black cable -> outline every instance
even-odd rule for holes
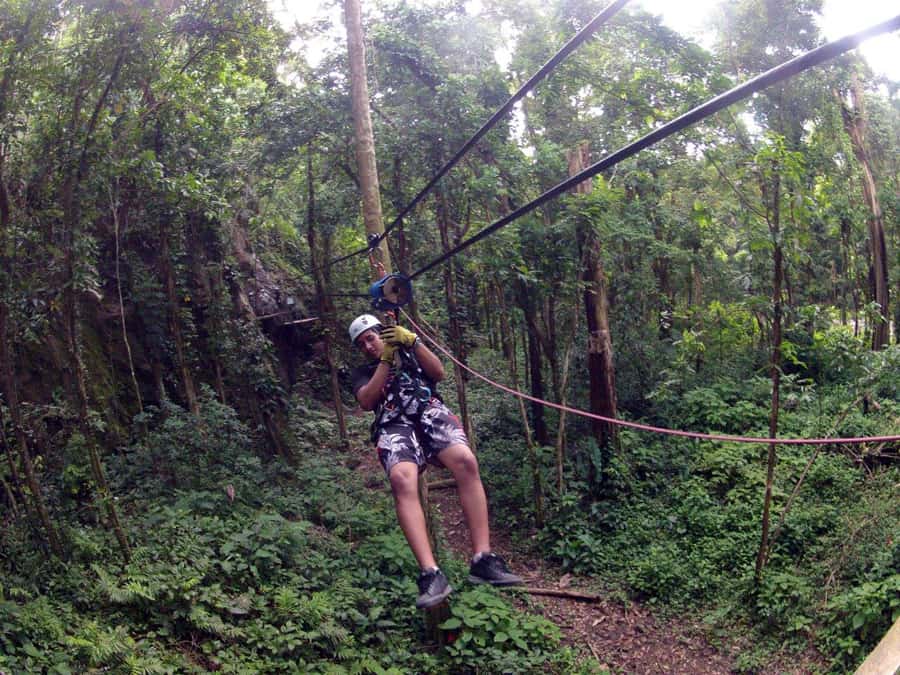
[[[530,91],[536,84],[547,76],[563,60],[601,26],[616,14],[629,0],[615,0],[598,14],[574,36],[524,84],[519,89],[454,155],[400,213],[383,232],[372,239],[370,245],[331,261],[328,265],[334,265],[378,246],[388,233],[401,223],[404,218],[435,186],[440,179],[459,162],[472,146],[476,143],[512,109],[514,105]]]
[[[636,154],[642,150],[763,89],[851,50],[870,37],[900,29],[900,14],[891,19],[856,33],[826,44],[779,65],[743,84],[737,86],[680,116],[656,130],[621,148],[572,177],[545,192],[534,200],[497,221],[411,274],[409,278],[413,279],[435,267],[475,243],[580,183]]]

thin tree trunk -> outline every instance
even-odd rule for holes
[[[535,448],[524,400],[517,396],[516,400],[518,404],[522,421],[528,458],[532,474],[532,484],[536,526],[542,528],[545,522],[543,490],[539,467]],[[501,324],[501,334],[504,345],[504,351],[507,355],[507,364],[512,387],[518,390],[519,387],[515,356],[515,347],[513,343],[514,335],[509,325],[509,316],[503,300],[502,292],[498,298],[499,317]]]
[[[7,500],[10,506],[10,509],[13,515],[14,519],[18,519],[19,515],[18,507],[16,499],[9,485],[4,477],[0,476],[0,483],[2,483]]]
[[[557,293],[551,293],[545,300],[543,319],[544,326],[539,336],[542,340],[543,349],[550,366],[551,382],[556,400],[560,400],[561,396],[560,386],[561,388],[558,348],[558,340],[556,326],[556,311]]]
[[[617,418],[617,399],[611,335],[608,316],[609,312],[608,285],[602,261],[602,244],[590,223],[582,223],[580,227],[579,240],[583,265],[581,276],[585,289],[583,295],[588,331],[588,367],[590,394],[590,408],[593,413],[610,418]],[[598,420],[591,420],[592,432],[601,451],[604,474],[608,467],[612,452],[611,446],[617,442],[617,431],[615,425]],[[588,148],[585,142],[568,154],[570,175],[576,175],[588,163]],[[575,194],[588,194],[592,188],[590,181],[584,181],[574,188]],[[596,475],[596,468],[591,461],[589,478],[593,487],[604,477]]]
[[[120,233],[119,206],[118,199],[110,186],[109,191],[111,209],[114,226],[115,248],[115,276],[117,293],[119,304],[122,337],[126,350],[131,380],[135,395],[139,414],[144,412],[140,388],[137,380],[131,348],[127,330],[121,282],[120,257]]]
[[[545,399],[540,343],[533,320],[527,321],[528,329],[526,333],[530,380],[531,395],[539,399]],[[543,405],[536,402],[531,402],[531,409],[536,441],[543,446],[549,445],[549,436],[545,418]]]
[[[29,504],[25,498],[25,494],[23,489],[23,485],[11,446],[8,442],[3,424],[2,415],[0,415],[0,442],[6,455],[10,470],[10,475],[13,484],[12,486],[18,501],[24,505],[31,515]]]
[[[9,309],[6,303],[5,291],[11,284],[12,267],[6,257],[7,243],[6,239],[11,218],[10,202],[3,171],[3,156],[0,154],[0,281],[4,281],[0,297],[0,384],[11,419],[16,439],[18,452],[31,496],[31,506],[37,516],[51,550],[58,557],[62,558],[64,553],[60,539],[51,521],[35,471],[27,447],[27,439],[23,428],[18,396],[18,388],[9,341],[8,324]],[[17,482],[18,478],[14,460],[10,451],[9,460],[12,474]],[[4,96],[0,97],[0,106],[5,98],[5,90],[8,83],[4,80],[3,89]],[[5,423],[0,412],[0,428]]]
[[[515,285],[516,297],[519,306],[522,311],[526,326],[525,337],[525,347],[527,351],[525,362],[527,366],[526,377],[530,385],[531,396],[541,399],[545,398],[541,350],[542,341],[538,324],[535,317],[535,309],[532,302],[530,290],[526,283],[518,280]],[[531,401],[530,408],[535,440],[540,445],[549,446],[549,435],[546,424],[543,405]]]
[[[482,310],[488,335],[488,346],[492,351],[496,351],[499,347],[496,331],[496,323],[494,319],[494,313],[491,307],[491,288],[489,282],[483,282],[481,288]]]
[[[159,270],[165,290],[167,301],[167,315],[168,331],[175,349],[175,366],[178,373],[185,402],[188,408],[198,418],[200,414],[199,400],[193,377],[187,359],[185,342],[181,328],[180,313],[180,300],[178,296],[174,270],[170,259],[171,255],[169,239],[170,235],[169,229],[164,217],[160,218],[158,234],[159,238]]]
[[[177,294],[175,274],[171,262],[170,233],[165,213],[159,217],[158,228],[158,248],[157,257],[158,271],[167,299],[166,308],[168,332],[175,348],[175,366],[181,386],[183,399],[188,408],[198,418],[200,414],[199,402],[193,378],[186,360],[186,353],[179,315],[180,304]],[[155,133],[155,151],[158,158],[163,156],[163,136],[161,124],[157,121]],[[163,398],[165,394],[161,373],[156,372],[157,388]]]
[[[2,368],[3,390],[16,438],[18,453],[31,497],[33,509],[37,514],[51,550],[56,556],[62,558],[64,553],[58,533],[52,523],[34,467],[27,446],[27,439],[22,422],[15,375],[12,369],[7,339],[6,318],[6,304],[0,301],[0,368]],[[4,423],[0,413],[0,424]]]
[[[780,228],[780,180],[776,175],[769,221],[770,234],[774,245],[773,258],[773,282],[772,297],[773,303],[772,354],[770,372],[772,385],[769,430],[769,436],[774,439],[777,435],[780,404],[780,379],[782,354],[781,350],[782,332],[782,288],[784,276],[784,270]],[[768,549],[771,505],[774,480],[774,472],[777,459],[777,443],[769,443],[767,459],[767,472],[761,531],[761,539],[755,569],[755,582],[759,584],[766,561]]]
[[[841,231],[840,244],[842,272],[841,276],[841,324],[846,326],[848,322],[848,311],[850,303],[851,285],[853,284],[852,275],[850,245],[850,221],[846,217],[842,217],[840,231]]]
[[[879,306],[879,319],[872,328],[872,348],[877,351],[890,343],[889,279],[887,250],[883,216],[868,150],[866,135],[866,116],[862,88],[856,71],[851,74],[851,84],[850,93],[854,110],[849,110],[843,98],[838,95],[845,130],[850,137],[855,157],[861,166],[863,192],[864,198],[871,214],[868,220],[871,257],[871,272],[873,284],[873,299]]]
[[[64,255],[65,285],[62,310],[63,329],[74,381],[75,397],[78,412],[79,428],[88,447],[88,456],[97,495],[105,507],[110,526],[119,544],[123,557],[127,562],[130,558],[130,548],[115,507],[103,469],[98,449],[91,427],[84,367],[81,357],[78,330],[78,306],[76,294],[75,260],[74,242],[80,219],[79,190],[88,169],[88,154],[97,122],[124,63],[126,48],[122,47],[118,53],[107,84],[95,104],[93,112],[86,128],[78,162],[67,171],[62,184],[60,194],[64,226],[63,238],[65,251]],[[76,106],[73,116],[73,129],[77,128],[79,106]]]
[[[324,265],[328,256],[327,249],[320,253],[315,226],[315,196],[313,172],[312,150],[311,143],[307,148],[307,187],[308,193],[307,216],[307,237],[316,287],[318,308],[323,327],[324,356],[330,376],[332,399],[335,410],[341,442],[346,448],[349,442],[337,370],[332,355],[332,339],[336,331],[336,322],[333,304],[327,292],[327,283],[325,278]]]
[[[462,338],[462,331],[459,318],[460,312],[456,295],[456,282],[454,261],[450,260],[444,266],[443,275],[445,298],[447,305],[449,320],[449,332],[452,348],[460,362],[466,364],[466,350]],[[475,451],[475,444],[474,431],[468,408],[466,389],[466,374],[462,367],[454,364],[455,382],[460,415],[467,436]],[[441,241],[442,251],[445,253],[451,249],[450,232],[450,218],[446,195],[440,188],[437,195],[437,218]]]
[[[556,455],[557,488],[560,495],[565,492],[564,475],[564,470],[566,450],[566,421],[567,415],[566,410],[560,410],[557,435],[555,447]],[[579,306],[576,299],[573,313],[571,335],[564,354],[560,387],[560,396],[559,401],[562,406],[567,406],[568,383],[570,363],[578,327]]]
[[[356,146],[356,155],[360,186],[362,193],[363,217],[368,239],[384,233],[374,139],[372,128],[366,70],[365,50],[361,19],[361,12],[359,0],[345,0],[344,5],[350,69],[352,113]],[[382,240],[377,248],[376,262],[382,264],[386,272],[391,273],[391,262],[386,242]],[[378,277],[373,266],[373,278]]]

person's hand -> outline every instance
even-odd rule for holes
[[[380,360],[380,361],[386,363],[390,366],[392,366],[394,361],[394,357],[396,349],[396,345],[390,343],[385,340]]]
[[[418,336],[411,331],[400,326],[389,326],[381,331],[381,338],[387,344],[395,346],[403,346],[409,348],[413,347]]]

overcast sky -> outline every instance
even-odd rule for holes
[[[821,26],[826,39],[833,40],[888,19],[896,15],[900,6],[895,0],[825,0]],[[708,42],[708,32],[705,28],[704,23],[711,10],[720,0],[632,0],[631,5],[639,6],[652,13],[662,15],[664,23],[682,34],[692,37],[702,44]],[[874,69],[896,81],[900,81],[900,32],[868,40],[860,49]],[[305,22],[325,14],[320,0],[268,0],[278,19],[291,26],[295,20]],[[470,11],[477,10],[480,0],[469,0]],[[364,6],[367,0],[361,0]]]

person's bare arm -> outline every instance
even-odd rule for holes
[[[382,390],[388,378],[390,368],[388,364],[382,361],[378,365],[369,381],[357,390],[356,397],[362,409],[369,411],[374,409],[382,398]]]
[[[445,373],[443,365],[439,358],[419,339],[414,343],[413,350],[415,355],[422,369],[431,380],[436,383],[441,381],[445,378]]]

